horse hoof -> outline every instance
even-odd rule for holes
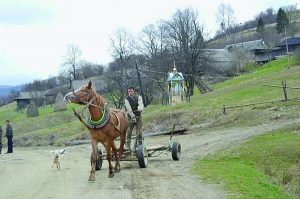
[[[111,178],[114,176],[114,173],[110,174],[109,173],[108,177]]]
[[[116,169],[115,167],[114,172],[116,173],[120,173],[121,169]]]
[[[88,180],[89,181],[95,181],[95,177],[91,177],[91,175]]]

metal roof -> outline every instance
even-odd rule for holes
[[[300,45],[300,37],[295,37],[293,38],[289,38],[285,39],[276,45],[278,47],[282,47],[287,45],[285,44],[290,45]]]
[[[250,51],[249,50],[265,49],[269,49],[270,47],[261,39],[258,40],[249,41],[245,42],[239,43],[234,44],[226,45],[224,49],[228,50],[232,48],[242,49]]]

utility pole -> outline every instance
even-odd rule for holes
[[[145,109],[147,106],[147,104],[145,99],[145,95],[144,94],[142,85],[139,71],[137,61],[137,59],[135,64],[137,72],[140,88],[141,90],[141,94]]]
[[[285,25],[285,30],[286,44],[286,51],[288,62],[288,69],[290,67],[290,63],[289,59],[288,50],[287,38],[286,33],[286,27]]]

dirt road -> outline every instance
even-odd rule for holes
[[[161,198],[218,199],[226,198],[227,193],[221,189],[220,185],[203,184],[196,176],[190,174],[189,172],[193,165],[195,159],[203,157],[216,151],[234,144],[242,142],[254,135],[277,129],[278,128],[291,122],[289,121],[276,121],[273,123],[245,128],[235,128],[223,131],[212,131],[202,132],[200,128],[195,127],[191,129],[184,135],[174,135],[172,140],[180,142],[182,149],[181,157],[179,161],[172,161],[171,153],[163,154],[157,157],[153,157],[149,158],[147,168],[141,169],[137,162],[121,161],[121,173],[117,173],[113,178],[108,178],[108,170],[106,161],[103,162],[102,170],[96,171],[96,178],[95,182],[88,182],[90,167],[90,157],[91,149],[90,145],[80,145],[69,147],[65,147],[66,151],[61,158],[61,169],[51,168],[51,163],[52,151],[59,148],[15,148],[13,154],[0,154],[0,198],[3,199],[74,199],[118,198],[127,199],[157,199]],[[163,145],[167,144],[169,136],[155,136],[146,138],[147,146]]]

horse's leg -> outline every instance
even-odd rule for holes
[[[120,172],[120,158],[118,154],[118,151],[115,144],[114,140],[111,141],[112,147],[112,149],[115,156],[116,162],[114,170],[117,174],[118,173]]]
[[[118,152],[118,158],[116,163],[116,167],[114,168],[117,168],[119,171],[119,173],[121,169],[120,167],[120,163],[124,149],[125,140],[126,136],[126,130],[125,133],[124,131],[122,135],[121,133],[120,140],[120,146]]]
[[[111,162],[112,160],[111,153],[111,149],[112,147],[110,142],[108,142],[107,145],[107,153],[106,157],[109,165],[109,173],[108,177],[111,178],[114,176],[113,167]]]
[[[89,179],[88,181],[94,181],[95,179],[95,169],[97,154],[97,144],[98,142],[94,139],[91,140],[92,146],[92,163]]]

